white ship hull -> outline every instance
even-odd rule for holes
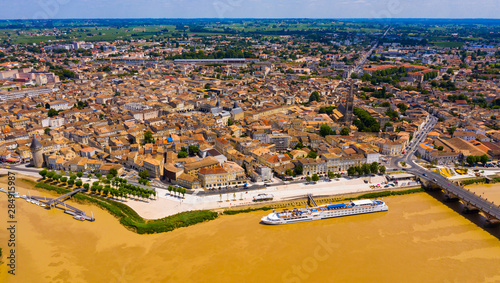
[[[370,200],[358,201],[367,203],[366,204],[356,205],[354,201],[347,205],[342,204],[340,205],[324,205],[316,207],[296,210],[292,211],[283,211],[279,213],[275,212],[269,214],[261,219],[262,223],[272,225],[278,225],[301,222],[318,220],[323,219],[355,215],[370,213],[387,211],[388,207],[383,201],[377,200],[372,201]]]

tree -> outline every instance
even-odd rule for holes
[[[301,149],[305,147],[301,142],[298,142],[295,147],[294,149]]]
[[[318,92],[317,91],[313,91],[310,96],[309,98],[309,102],[315,101],[319,102],[320,101],[320,97]]]
[[[483,165],[487,163],[489,159],[488,155],[484,154],[485,155],[480,156],[480,161]]]
[[[452,127],[447,129],[448,133],[451,135],[453,135],[457,128],[458,127],[454,126]]]
[[[466,161],[470,166],[474,165],[476,162],[476,157],[472,155],[468,155],[470,156],[467,156]]]
[[[347,171],[348,175],[349,176],[354,176],[356,173],[356,169],[354,167],[350,167],[350,169],[349,167]]]
[[[146,131],[144,134],[144,140],[145,144],[152,143],[154,143],[154,139],[153,135],[151,131]]]
[[[39,171],[39,175],[44,179],[46,179],[47,173],[48,173],[47,170],[44,169],[44,170]]]
[[[47,103],[43,106],[47,109],[50,109],[50,105],[51,104]]]
[[[312,151],[310,151],[307,156],[308,157],[314,159],[316,159],[317,156],[316,152]]]
[[[53,178],[56,173],[53,171],[49,171],[51,172],[46,173],[46,177],[50,179],[54,179]]]
[[[44,132],[47,136],[50,132],[52,130],[49,128],[45,128],[44,131]]]
[[[363,173],[366,175],[370,174],[371,170],[371,168],[369,164],[365,163],[364,163],[361,168],[363,169]]]
[[[329,179],[333,179],[335,176],[335,175],[332,171],[328,171],[328,177]]]
[[[340,135],[347,136],[349,135],[349,129],[347,127],[343,127],[340,132]]]
[[[71,179],[67,181],[68,185],[72,186],[75,182],[74,179]]]
[[[380,128],[380,126],[377,120],[373,117],[365,110],[358,107],[354,107],[353,112],[353,113],[357,118],[353,120],[353,124],[358,128],[360,132],[379,132]]]
[[[77,172],[77,176],[80,178],[82,178],[83,174],[82,172]]]
[[[63,177],[61,179],[60,177],[60,181],[63,183],[66,183],[68,179],[67,177]]]
[[[320,136],[324,137],[328,135],[331,135],[333,131],[332,130],[330,126],[326,124],[322,124],[320,128],[319,135],[320,133]]]
[[[170,195],[172,193],[173,189],[173,187],[169,185],[167,189]]]
[[[379,170],[381,174],[385,174],[386,170],[386,167],[383,165],[382,164],[379,168]]]
[[[77,180],[75,183],[75,184],[79,189],[81,187],[83,183],[82,180]]]
[[[101,178],[102,174],[100,173],[96,173],[96,176],[99,180]]]
[[[286,175],[288,176],[292,176],[293,174],[293,170],[291,169],[287,169],[285,172]]]
[[[117,169],[113,168],[112,167],[109,171],[110,174],[114,177],[115,177],[119,174],[118,173]]]
[[[192,145],[191,144],[188,148],[190,157],[191,156],[195,156],[199,151],[199,150],[198,146]]]
[[[372,174],[377,174],[379,170],[379,166],[377,162],[374,162],[370,164],[370,170]]]
[[[181,192],[183,196],[184,199],[185,194],[187,191],[184,187],[183,189],[182,187]]]
[[[179,151],[177,157],[180,158],[186,158],[188,155],[189,154],[185,151],[181,151],[183,150]]]
[[[58,115],[58,111],[54,109],[49,109],[48,113],[48,117],[58,116],[56,115]]]
[[[83,187],[87,190],[88,190],[90,186],[88,183],[84,183],[86,184],[83,184]]]
[[[315,182],[319,181],[319,176],[317,174],[313,174],[311,179],[312,179],[313,182]]]
[[[298,164],[294,169],[296,175],[302,175],[303,173],[303,169],[302,165]]]
[[[401,113],[405,113],[405,112],[408,108],[408,106],[406,104],[402,103],[398,103],[397,106],[400,110]]]
[[[334,110],[338,107],[334,106],[329,106],[325,107],[320,107],[319,111],[317,112],[321,114],[325,113],[330,115],[333,114],[333,110]]]
[[[144,170],[139,173],[139,177],[141,177],[143,179],[148,179],[150,175],[147,169]]]
[[[306,176],[306,180],[307,182],[311,182],[311,180],[312,180],[310,176]]]
[[[358,175],[362,175],[364,171],[362,167],[360,166],[356,166],[354,167]]]

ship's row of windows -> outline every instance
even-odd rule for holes
[[[347,212],[345,211],[332,211],[328,213],[330,213],[330,214],[334,213],[337,214]],[[370,211],[374,209],[371,208],[364,208],[360,209],[360,211]]]

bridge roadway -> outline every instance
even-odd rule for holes
[[[414,163],[413,156],[420,143],[424,141],[428,133],[430,132],[437,121],[437,117],[431,116],[428,121],[416,134],[416,136],[408,146],[404,154],[400,157],[392,158],[391,163],[391,167],[396,168],[401,168],[401,162],[405,162],[408,166],[402,169],[416,175],[425,180],[435,183],[444,190],[456,196],[468,205],[473,206],[480,210],[488,216],[488,218],[493,217],[500,221],[500,206],[489,201],[465,189],[450,181],[446,177],[421,167]]]

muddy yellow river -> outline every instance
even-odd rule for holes
[[[94,206],[70,203],[88,212],[93,211],[96,221],[92,223],[76,221],[58,209],[49,211],[17,198],[17,243],[16,276],[8,275],[5,262],[0,270],[0,282],[343,282],[500,282],[500,240],[425,193],[387,198],[388,212],[277,226],[265,226],[258,223],[266,211],[222,217],[216,220],[162,234],[139,235],[127,230],[106,212]],[[3,249],[5,261],[7,240],[7,197],[3,192],[0,196],[0,245]],[[44,195],[32,190],[31,194]]]

